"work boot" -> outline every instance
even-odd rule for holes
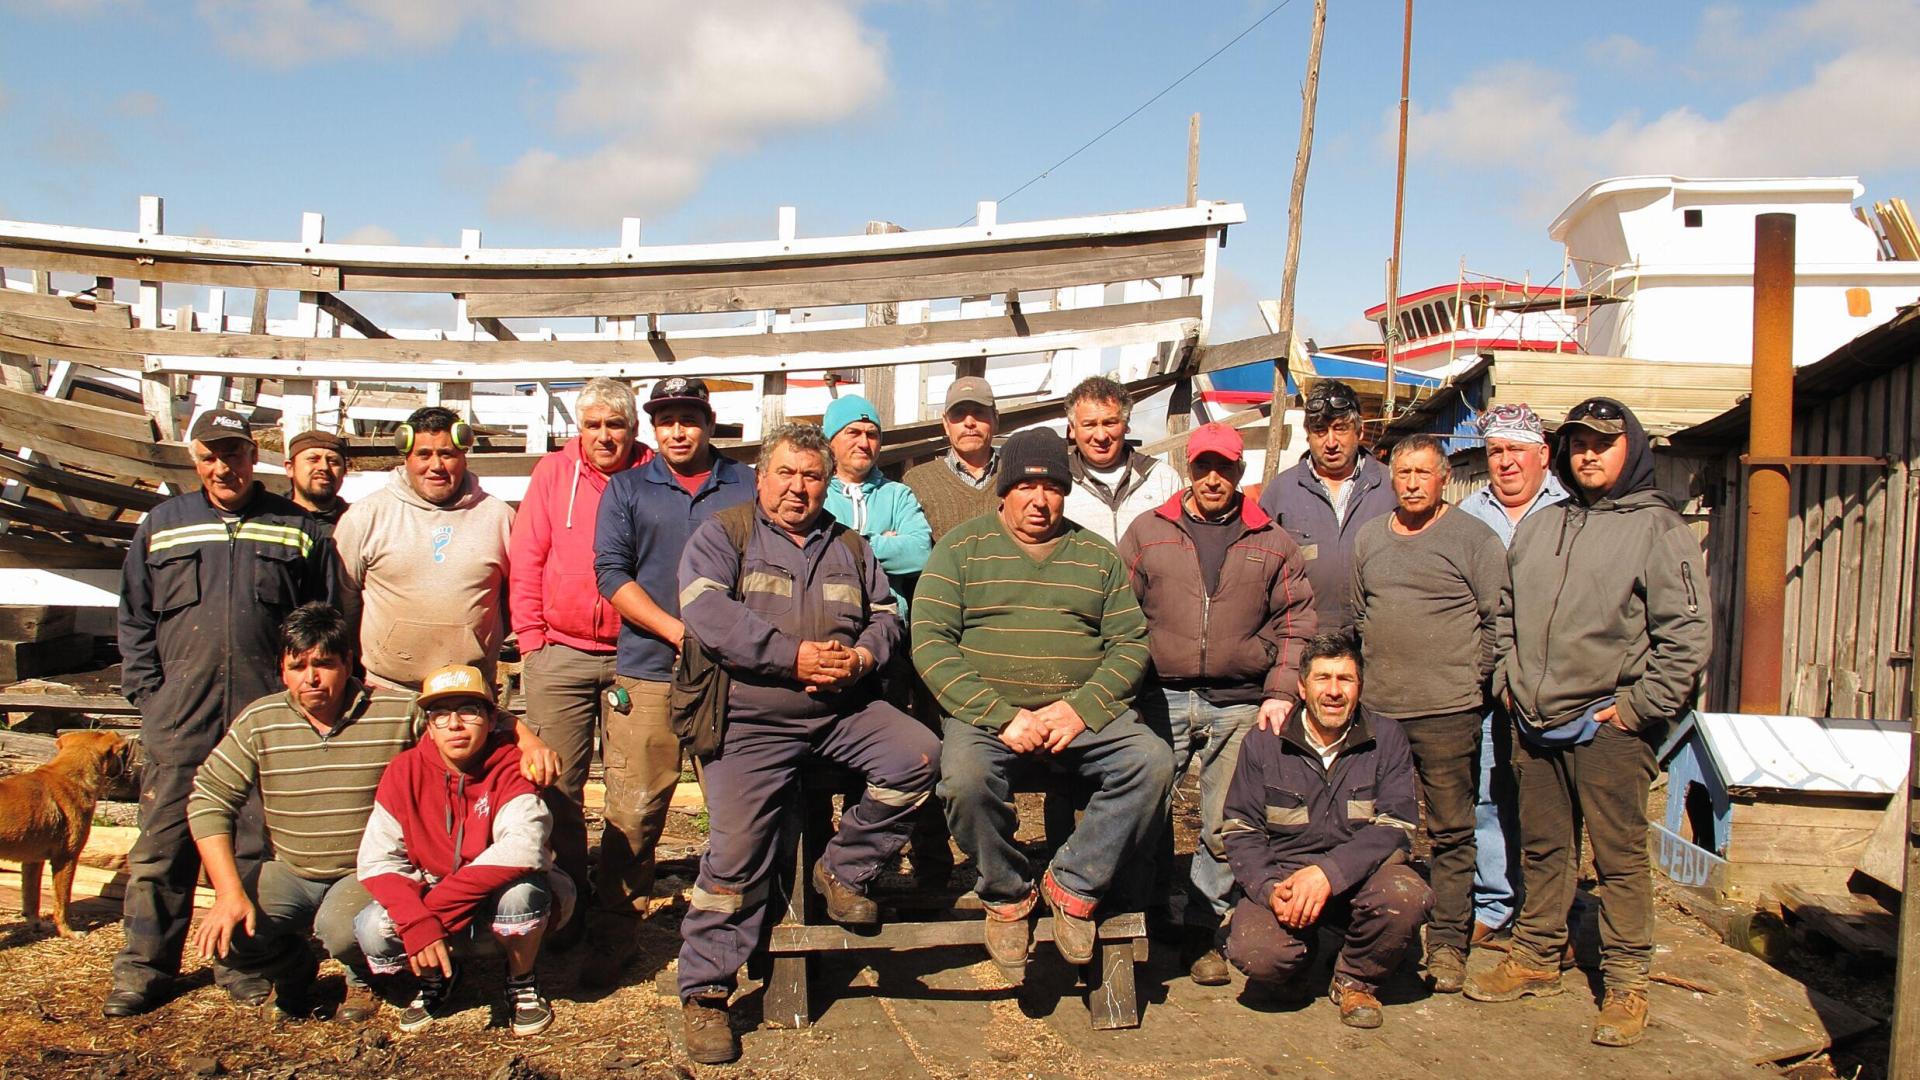
[[[1216,942],[1217,930],[1205,927],[1189,927],[1187,933],[1181,958],[1189,964],[1189,975],[1194,983],[1204,986],[1227,986],[1231,980],[1228,964]]]
[[[1608,988],[1592,1032],[1591,1041],[1596,1045],[1611,1047],[1630,1047],[1642,1040],[1648,1021],[1648,1000],[1644,991]]]
[[[371,987],[366,985],[349,983],[344,999],[333,1016],[336,1020],[348,1023],[361,1023],[372,1019],[377,1016],[381,1006],[381,1000]]]
[[[1096,936],[1096,925],[1094,919],[1094,902],[1074,896],[1058,885],[1049,869],[1043,877],[1042,890],[1053,913],[1053,933],[1055,946],[1063,958],[1076,965],[1090,964],[1093,959]]]
[[[1535,968],[1521,961],[1510,953],[1495,966],[1470,976],[1463,983],[1466,998],[1482,1002],[1506,1002],[1529,996],[1552,996],[1564,992],[1560,970]]]
[[[1022,980],[1031,942],[1030,916],[1035,904],[1035,894],[1030,892],[1025,898],[1014,903],[1001,905],[983,903],[986,920],[984,942],[994,964],[1012,981],[1017,983]]]
[[[606,990],[617,985],[626,966],[638,952],[640,920],[634,915],[598,913],[591,924],[587,939],[587,953],[580,968],[579,983],[587,990]]]
[[[1362,1029],[1374,1029],[1382,1026],[1383,1014],[1379,1000],[1373,993],[1350,983],[1345,983],[1335,980],[1330,987],[1330,997],[1338,1009],[1341,1022],[1347,1026]]]
[[[104,1018],[119,1019],[142,1015],[158,1007],[163,995],[157,992],[137,989],[115,987],[104,1000],[101,1011]]]
[[[1465,959],[1460,950],[1450,945],[1436,945],[1430,949],[1426,964],[1430,984],[1434,993],[1453,994],[1461,992],[1465,976]]]
[[[318,963],[311,951],[303,944],[296,946],[281,971],[271,978],[270,992],[263,1006],[269,1006],[290,1017],[298,1019],[310,1016],[313,1010],[312,993],[318,972]]]
[[[725,1064],[737,1060],[741,1053],[739,1041],[731,1026],[726,993],[688,997],[683,1002],[683,1030],[687,1053],[696,1062],[703,1064]]]
[[[1504,952],[1510,948],[1510,939],[1506,936],[1504,927],[1494,927],[1482,922],[1475,921],[1472,928],[1469,945],[1470,949],[1487,949]]]
[[[264,975],[237,975],[223,985],[233,1002],[248,1007],[256,1007],[264,1005],[274,996],[274,983]]]
[[[863,893],[844,883],[826,867],[822,858],[813,865],[811,876],[812,886],[825,900],[829,919],[843,925],[870,926],[879,923],[879,911],[876,903]]]

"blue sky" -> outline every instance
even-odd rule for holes
[[[1123,116],[1272,8],[1273,0],[1190,0],[1186,3],[747,0],[593,2],[589,0],[269,0],[0,0],[0,217],[132,229],[140,193],[166,195],[168,232],[296,239],[302,210],[325,212],[329,240],[456,244],[461,228],[483,228],[488,245],[614,244],[623,213],[642,217],[647,243],[771,237],[779,204],[796,205],[802,235],[860,232],[871,217],[922,229],[958,224]],[[1585,186],[1609,174],[1861,175],[1871,197],[1920,196],[1920,0],[1801,0],[1778,3],[1505,4],[1418,0],[1403,287],[1451,282],[1459,267],[1542,282],[1561,271],[1546,223]],[[1312,0],[1293,0],[1238,44],[1106,139],[1000,207],[1003,222],[1171,204],[1184,198],[1186,116],[1202,113],[1201,195],[1247,204],[1225,252],[1217,338],[1260,332],[1254,301],[1277,294]],[[1390,242],[1401,4],[1394,0],[1332,0],[1303,236],[1300,327],[1327,342],[1360,334],[1359,312],[1380,299]]]

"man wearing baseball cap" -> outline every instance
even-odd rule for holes
[[[279,626],[294,609],[312,600],[337,601],[331,550],[319,523],[291,500],[266,490],[253,476],[258,452],[245,417],[229,409],[203,412],[190,427],[190,452],[203,490],[178,495],[155,506],[137,529],[125,558],[118,624],[123,692],[142,714],[141,834],[130,853],[124,904],[126,944],[113,963],[113,986],[101,1009],[108,1018],[132,1017],[159,1006],[179,969],[193,913],[192,899],[201,864],[185,815],[196,771],[241,711],[279,686]],[[264,853],[263,824],[257,798],[238,814],[234,829],[234,857],[243,876],[253,873]],[[243,976],[216,962],[214,979],[242,1003],[264,1002],[272,986],[263,976]]]
[[[340,497],[341,486],[349,469],[348,442],[338,434],[310,429],[297,435],[288,444],[286,458],[290,498],[320,521],[328,535],[350,504]]]
[[[715,418],[706,383],[697,377],[672,376],[656,382],[643,406],[651,421],[657,453],[642,465],[613,474],[600,498],[594,537],[593,568],[599,593],[620,614],[613,697],[625,756],[624,769],[609,772],[609,820],[616,824],[602,840],[601,867],[619,867],[618,875],[597,879],[588,958],[581,971],[582,983],[595,988],[611,987],[637,950],[637,923],[648,908],[655,879],[655,850],[680,773],[681,747],[672,727],[668,698],[677,657],[686,633],[680,618],[678,567],[691,532],[715,513],[755,498],[754,470],[715,452],[712,441]]]
[[[1573,855],[1583,817],[1599,885],[1603,1000],[1590,1037],[1599,1046],[1628,1046],[1640,1041],[1646,1028],[1654,911],[1647,841],[1647,802],[1659,745],[1696,696],[1712,645],[1702,548],[1669,495],[1657,488],[1648,437],[1635,415],[1617,400],[1595,396],[1573,407],[1559,431],[1552,467],[1574,498],[1536,512],[1517,528],[1509,556],[1512,585],[1500,604],[1493,689],[1513,715],[1525,892],[1508,957],[1466,980],[1466,996],[1486,1002],[1563,993],[1560,967],[1578,869]]]
[[[1312,590],[1297,543],[1237,487],[1244,471],[1242,435],[1234,427],[1212,422],[1194,431],[1187,442],[1190,485],[1130,524],[1118,548],[1147,621],[1155,673],[1137,699],[1137,708],[1150,724],[1163,724],[1172,735],[1176,783],[1195,755],[1193,743],[1200,741],[1201,835],[1192,859],[1185,912],[1189,975],[1201,985],[1226,985],[1230,976],[1217,939],[1233,882],[1221,835],[1224,802],[1246,733],[1264,716],[1277,729],[1297,702],[1299,655],[1316,628]]]
[[[959,523],[983,513],[990,513],[999,504],[992,487],[999,454],[994,445],[999,421],[995,397],[987,380],[975,375],[955,379],[947,391],[942,423],[950,448],[938,459],[920,464],[904,473],[903,482],[914,492],[931,527],[934,542]]]
[[[1473,885],[1474,924],[1470,942],[1476,946],[1507,927],[1517,909],[1521,883],[1516,814],[1517,795],[1512,774],[1511,721],[1497,701],[1491,702],[1484,718],[1478,768],[1479,778],[1475,812],[1476,864]],[[1509,549],[1520,522],[1536,512],[1568,499],[1566,490],[1550,470],[1550,454],[1541,420],[1525,403],[1501,403],[1482,413],[1477,424],[1484,439],[1489,480],[1459,501],[1459,508],[1488,525]]]

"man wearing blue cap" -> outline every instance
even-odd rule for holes
[[[932,532],[916,494],[906,484],[886,478],[877,467],[882,428],[877,410],[865,397],[852,395],[834,399],[825,412],[821,426],[834,454],[835,475],[828,488],[824,507],[832,517],[865,538],[887,575],[894,592],[903,599],[910,597],[916,579],[925,565],[933,544]]]

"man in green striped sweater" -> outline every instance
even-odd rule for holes
[[[235,970],[272,979],[278,1007],[297,1016],[305,1013],[316,967],[305,938],[310,930],[347,970],[347,996],[334,1016],[347,1022],[371,1019],[379,1008],[353,928],[354,916],[372,900],[355,875],[357,854],[382,773],[394,757],[415,743],[421,730],[412,692],[370,688],[352,677],[354,635],[346,617],[330,606],[314,602],[294,610],[281,627],[281,676],[287,692],[258,699],[243,711],[198,770],[188,802],[188,824],[215,893],[215,903],[195,931],[192,944],[202,958],[222,957]],[[233,853],[234,821],[257,792],[274,856],[262,864],[252,888],[241,879]]]
[[[1142,724],[1131,707],[1148,662],[1146,625],[1123,565],[1111,544],[1063,517],[1063,503],[1071,484],[1064,442],[1051,430],[1033,429],[1015,434],[1002,449],[996,484],[1000,510],[958,525],[937,544],[914,596],[911,633],[914,664],[943,711],[942,777],[938,786],[953,836],[974,861],[987,922],[986,942],[991,959],[1011,978],[1021,978],[1030,944],[1029,918],[1042,891],[1053,913],[1056,947],[1073,964],[1091,963],[1095,936],[1094,914],[1119,869],[1153,840],[1172,775],[1169,743]],[[1017,822],[1011,794],[1015,777],[1046,769],[1065,770],[1097,787],[1074,834],[1059,847],[1036,889],[1032,866],[1013,840]]]

